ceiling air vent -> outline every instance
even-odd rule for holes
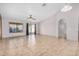
[[[43,3],[42,5],[43,7],[46,6],[46,3]]]

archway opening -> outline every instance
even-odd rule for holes
[[[63,19],[62,19],[58,21],[58,39],[67,39],[66,28],[67,30],[66,23]]]

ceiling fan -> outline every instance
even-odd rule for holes
[[[30,16],[26,19],[31,20],[36,20],[35,17],[34,19],[32,15],[28,15]]]
[[[34,23],[36,19],[31,15],[29,15],[28,19],[27,17],[27,22],[32,24],[33,23]]]

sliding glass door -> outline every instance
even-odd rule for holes
[[[36,34],[36,24],[27,24],[27,28],[26,26],[27,32],[26,30],[27,35]]]
[[[29,34],[34,34],[35,32],[35,24],[29,24]]]

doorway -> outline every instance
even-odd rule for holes
[[[0,14],[0,41],[2,38],[2,16]]]
[[[60,21],[59,19],[58,26],[58,39],[67,39],[66,30],[67,29],[65,21],[62,19]]]
[[[31,35],[32,34],[36,35],[36,24],[31,24],[27,23],[26,26],[26,35]]]

